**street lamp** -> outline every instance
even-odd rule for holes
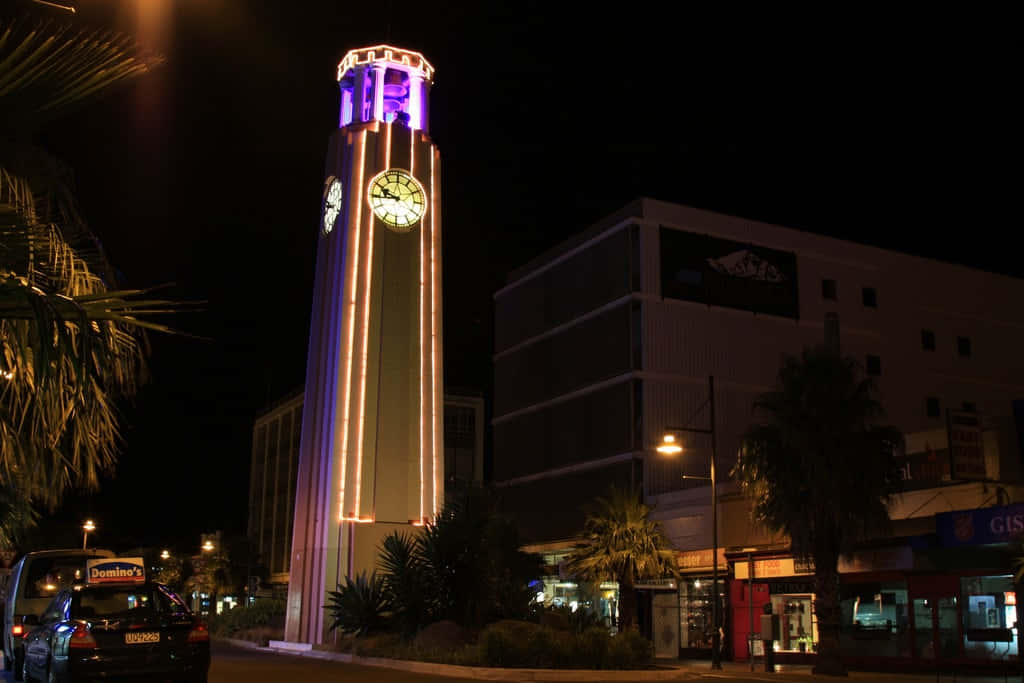
[[[87,549],[87,540],[89,532],[94,531],[96,527],[91,519],[87,519],[82,527],[84,531],[83,538],[83,550]]]
[[[712,669],[717,670],[722,669],[720,657],[718,566],[718,546],[717,511],[718,505],[716,483],[716,453],[714,383],[713,376],[708,376],[708,400],[711,428],[705,429],[686,427],[668,427],[669,432],[691,432],[711,435],[710,477],[701,477],[684,475],[683,479],[704,479],[710,481],[712,501],[712,562],[713,566],[712,585]],[[656,450],[661,454],[670,455],[679,454],[683,450],[673,434],[666,433]]]
[[[166,550],[166,549],[162,551],[160,555],[161,559],[166,560],[170,558],[170,554],[168,550]]]
[[[214,545],[211,540],[206,540],[201,547],[203,551],[210,551],[214,550]]]

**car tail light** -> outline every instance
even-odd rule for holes
[[[97,646],[96,641],[90,632],[88,626],[84,623],[78,623],[69,640],[69,647],[73,649],[84,648],[92,649]]]
[[[191,643],[202,642],[209,642],[209,633],[208,626],[202,622],[197,622],[193,627],[188,636],[187,642]]]
[[[18,624],[16,625],[12,625],[11,631],[13,636],[22,636],[24,633],[24,629],[22,625]]]

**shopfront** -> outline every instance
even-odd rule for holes
[[[755,657],[764,654],[761,638],[761,615],[770,612],[778,617],[778,636],[774,643],[774,651],[778,662],[808,662],[818,646],[818,629],[815,610],[813,566],[794,557],[777,555],[757,557],[753,556],[733,560],[733,578],[730,585],[732,652],[736,660],[747,660],[751,647]]]
[[[568,574],[565,564],[570,553],[569,549],[540,552],[544,562],[546,573],[538,586],[538,591],[535,598],[538,603],[550,608],[567,608],[573,612],[583,609],[592,613],[599,618],[602,623],[614,633],[618,620],[619,595],[617,582],[603,582],[596,586],[589,584],[579,584]]]
[[[678,648],[679,656],[685,658],[710,658],[712,649],[713,629],[713,574],[712,549],[679,552],[678,563],[681,576],[678,587],[678,627],[679,637]],[[718,604],[721,627],[721,652],[729,653],[729,638],[727,606],[725,598],[727,594],[728,572],[724,550],[719,548],[718,561]]]

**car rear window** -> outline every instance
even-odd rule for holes
[[[123,587],[94,587],[77,592],[73,597],[70,613],[70,617],[85,619],[93,618],[128,617],[140,617],[152,615],[154,607],[151,587],[127,588]]]
[[[37,557],[32,559],[29,565],[24,590],[24,597],[30,599],[51,598],[61,590],[70,586],[75,582],[84,580],[86,559],[81,557],[58,557]]]

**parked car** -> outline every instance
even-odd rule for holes
[[[162,584],[147,581],[75,585],[59,592],[40,617],[29,615],[25,618],[26,627],[33,627],[24,637],[25,649],[22,675],[25,681],[55,683],[117,677],[127,680],[155,677],[206,683],[210,660],[209,632],[206,624],[193,614],[184,601]]]
[[[24,653],[22,638],[24,634],[23,618],[27,615],[39,616],[59,591],[70,586],[76,581],[84,581],[86,564],[88,559],[113,557],[114,553],[108,550],[96,549],[65,549],[28,552],[12,568],[8,583],[3,614],[3,649],[5,670],[13,670],[15,680],[21,680]]]

